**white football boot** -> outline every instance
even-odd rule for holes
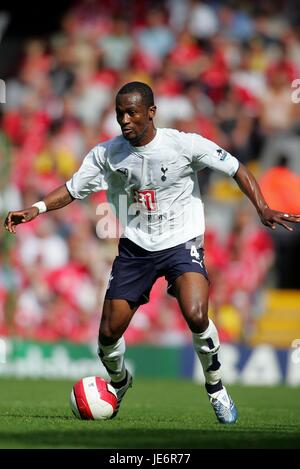
[[[238,415],[237,409],[231,397],[227,392],[226,388],[224,386],[221,390],[212,394],[208,394],[209,400],[213,408],[217,418],[220,423],[225,424],[232,424],[237,421]]]

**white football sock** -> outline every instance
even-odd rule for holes
[[[122,336],[115,344],[109,345],[104,345],[98,342],[98,354],[101,361],[106,369],[108,373],[111,378],[112,382],[119,382],[123,380],[126,376],[126,372],[124,360],[125,349],[126,349],[124,337]]]
[[[209,318],[209,326],[204,332],[200,333],[192,333],[194,347],[202,365],[206,383],[210,385],[214,385],[218,383],[221,379],[220,365],[217,354],[220,344],[217,330],[212,320]]]

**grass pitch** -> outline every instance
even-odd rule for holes
[[[80,421],[73,417],[69,405],[69,397],[73,382],[67,381],[23,380],[1,379],[0,390],[0,448],[141,448],[145,449],[168,448],[300,448],[300,416],[299,389],[281,386],[272,388],[230,386],[230,392],[237,405],[239,413],[238,423],[232,426],[220,425],[216,420],[203,386],[189,381],[135,379],[133,388],[129,390],[124,399],[117,418],[109,421]]]

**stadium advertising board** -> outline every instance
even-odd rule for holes
[[[101,365],[95,351],[95,344],[76,344],[67,342],[51,343],[43,343],[2,338],[1,343],[6,345],[2,347],[2,355],[0,365],[0,375],[4,377],[61,378],[67,378],[74,379],[89,375],[99,375],[107,378],[105,370]],[[238,383],[248,385],[268,385],[287,384],[293,386],[300,386],[300,361],[297,353],[299,349],[276,349],[268,345],[261,345],[253,348],[232,344],[222,344],[221,357],[223,369],[224,382],[230,384]],[[167,346],[139,345],[128,347],[127,352],[127,366],[136,376],[154,378],[164,377],[193,379],[199,382],[204,381],[200,364],[191,345],[181,346]]]

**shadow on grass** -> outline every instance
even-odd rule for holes
[[[72,416],[62,416],[61,414],[55,415],[50,415],[34,414],[30,413],[29,418],[44,420],[47,420],[55,422],[59,419],[63,421],[74,421],[74,417]],[[0,412],[0,418],[18,418],[16,419],[24,418],[24,412],[23,414],[19,413],[6,412],[2,412],[1,414]]]
[[[128,429],[124,430],[106,429],[61,429],[53,428],[53,430],[20,432],[16,431],[0,432],[0,447],[5,448],[117,448],[147,449],[168,448],[209,448],[244,448],[248,449],[261,448],[300,448],[300,432],[288,433],[281,431],[258,431],[240,430],[232,431],[229,427],[222,431],[210,429],[182,430],[167,429],[163,430],[143,429]]]

